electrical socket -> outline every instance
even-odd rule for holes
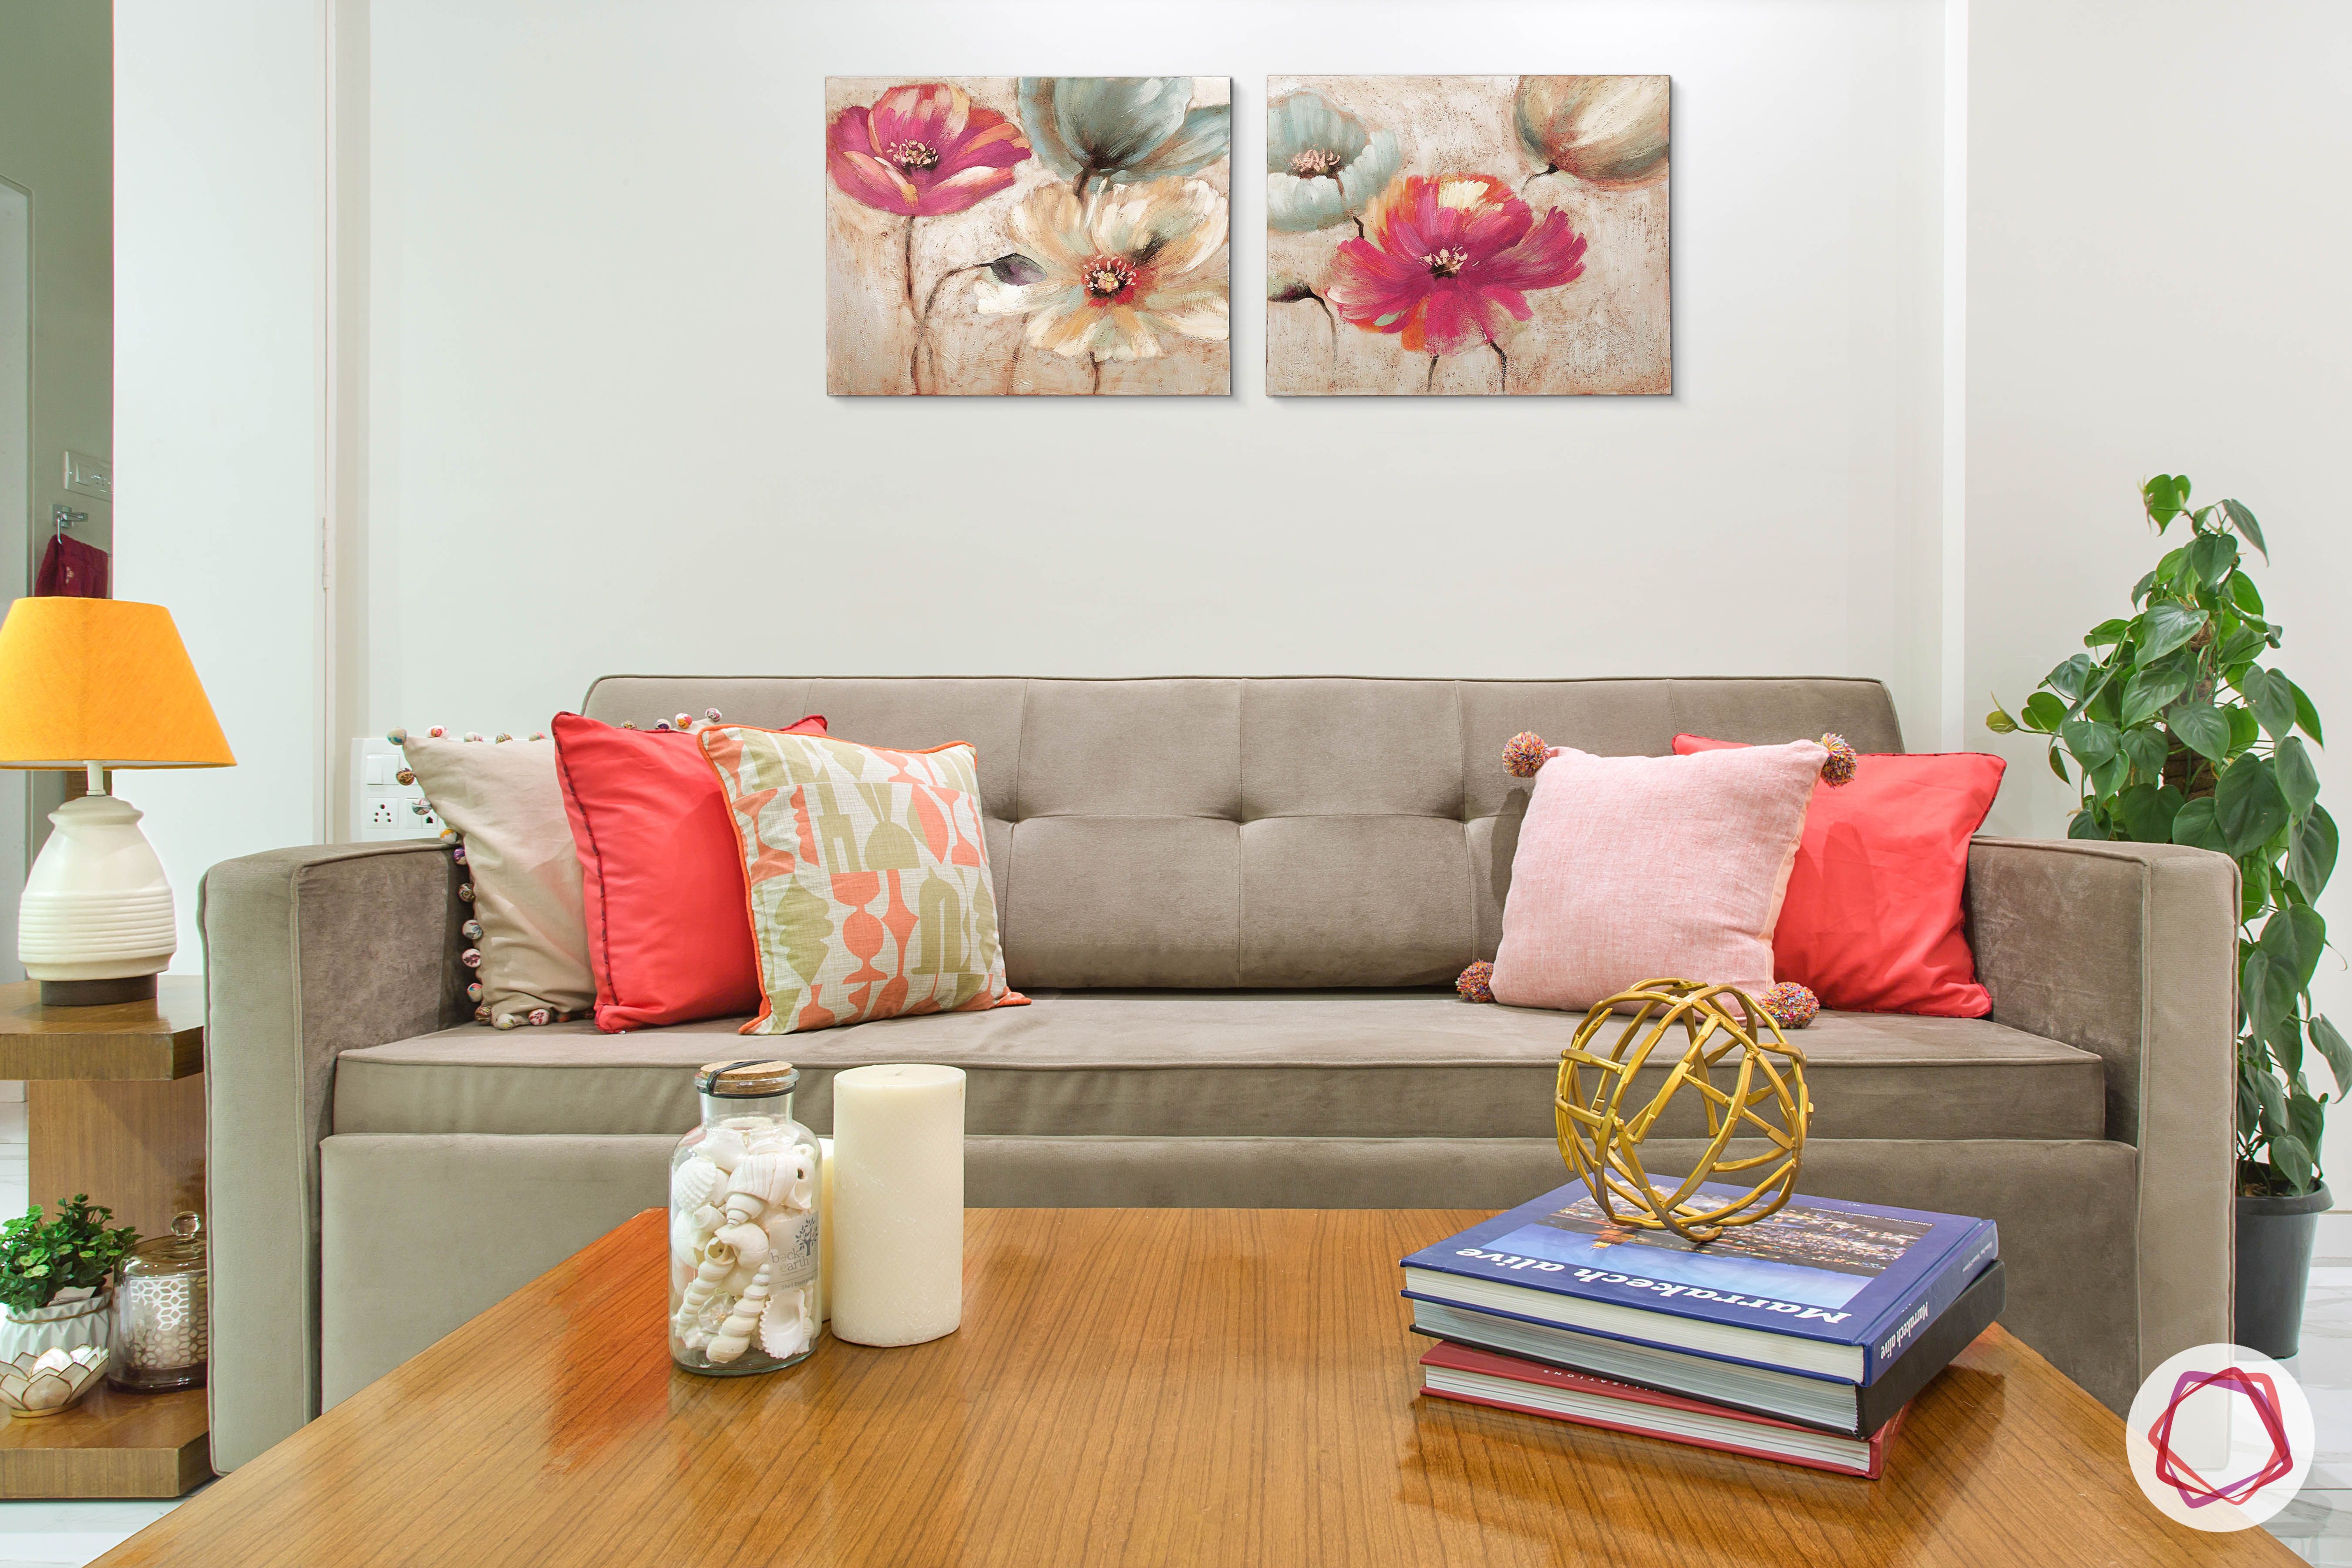
[[[397,774],[405,763],[400,748],[380,736],[357,738],[352,743],[352,817],[355,839],[362,843],[437,837],[445,825],[425,801],[420,785],[400,784]]]

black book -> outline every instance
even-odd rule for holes
[[[1475,1348],[1687,1397],[1848,1436],[1868,1436],[1898,1414],[1937,1373],[1995,1321],[2006,1302],[2003,1265],[1997,1258],[1870,1384],[1859,1384],[1726,1361],[1425,1300],[1414,1300],[1413,1331]]]

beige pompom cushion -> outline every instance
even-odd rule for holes
[[[475,976],[484,992],[477,1016],[503,1028],[531,1022],[534,1011],[551,1016],[591,1008],[596,993],[589,963],[581,869],[557,773],[554,743],[543,738],[498,741],[411,734],[402,743],[408,765],[436,812],[462,839],[479,934],[466,950],[479,956]]]

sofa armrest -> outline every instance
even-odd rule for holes
[[[2143,1375],[2168,1356],[2195,1344],[2230,1338],[2232,1276],[2239,869],[2227,856],[2188,847],[2087,841],[1979,838],[1971,846],[1965,902],[1979,976],[1992,995],[1995,1020],[2098,1054],[2105,1061],[2106,1138],[2137,1146],[2140,1365]]]
[[[468,1016],[457,928],[467,916],[455,893],[460,878],[445,846],[423,840],[377,846],[325,846],[275,850],[215,865],[202,880],[198,922],[205,952],[208,1012],[206,1069],[208,1226],[211,1268],[211,1426],[214,1466],[224,1473],[289,1435],[318,1413],[319,1143],[328,1134],[333,1068],[339,1052],[446,1027]]]

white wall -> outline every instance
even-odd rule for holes
[[[366,597],[367,710],[345,726],[536,727],[604,671],[1437,674],[1856,673],[1888,677],[1915,738],[1937,736],[1940,7],[1926,3],[1261,4],[1204,0],[1181,11],[1037,0],[848,6],[670,1],[406,0],[373,7]],[[1676,379],[1672,398],[1270,400],[1262,395],[1264,79],[1268,72],[1517,69],[1673,73]],[[1228,73],[1235,100],[1234,396],[1229,399],[826,399],[823,390],[822,77],[1019,71]]]
[[[320,591],[323,166],[322,17],[318,0],[118,0],[116,56],[116,354],[117,595],[168,605],[240,764],[232,770],[122,773],[116,788],[142,810],[178,899],[182,932],[176,971],[202,967],[194,919],[202,871],[223,858],[320,837],[318,616]]]
[[[2137,483],[2156,471],[2189,474],[2199,499],[2241,498],[2262,520],[2273,559],[2251,565],[2286,637],[2276,662],[2308,690],[2340,746],[2352,741],[2352,536],[2345,529],[2340,456],[2348,411],[2344,352],[2352,326],[2342,261],[2352,240],[2352,122],[2342,111],[2342,67],[2352,56],[2352,10],[2323,0],[2245,5],[2126,0],[2055,6],[2029,0],[1973,0],[1969,50],[1969,692],[1980,715],[1992,690],[2012,706],[2101,619],[2126,612],[2130,587],[2172,542],[2155,539],[2135,502]],[[2013,760],[1993,828],[2055,835],[2074,801],[2024,737],[2001,743],[1972,723],[1970,744],[2000,749]],[[2319,1005],[2352,1026],[2352,982],[2333,954],[2321,966]],[[2352,1110],[2332,1120],[2326,1153],[2340,1192],[2352,1173]],[[2322,755],[2323,799],[2352,827],[2352,773]],[[2321,901],[2342,945],[2352,933],[2352,863]]]
[[[0,602],[26,594],[50,535],[50,509],[59,502],[85,514],[74,535],[102,549],[111,546],[110,502],[64,489],[63,455],[67,449],[103,458],[110,455],[111,378],[110,18],[105,4],[0,0],[0,226],[14,226],[16,237],[0,237],[0,253],[23,244],[23,254],[0,257],[0,318],[30,310],[14,327],[0,319],[0,340],[16,333],[16,344],[0,343],[0,374],[12,381],[0,398]],[[47,838],[47,813],[63,798],[65,774],[0,771],[0,979],[18,978],[16,894],[27,865],[27,850]]]
[[[11,599],[26,592],[32,465],[31,419],[33,263],[30,194],[0,174],[0,596]],[[22,966],[16,960],[16,900],[9,895],[21,887],[29,866],[30,817],[24,773],[6,769],[0,778],[0,982],[23,979]]]

